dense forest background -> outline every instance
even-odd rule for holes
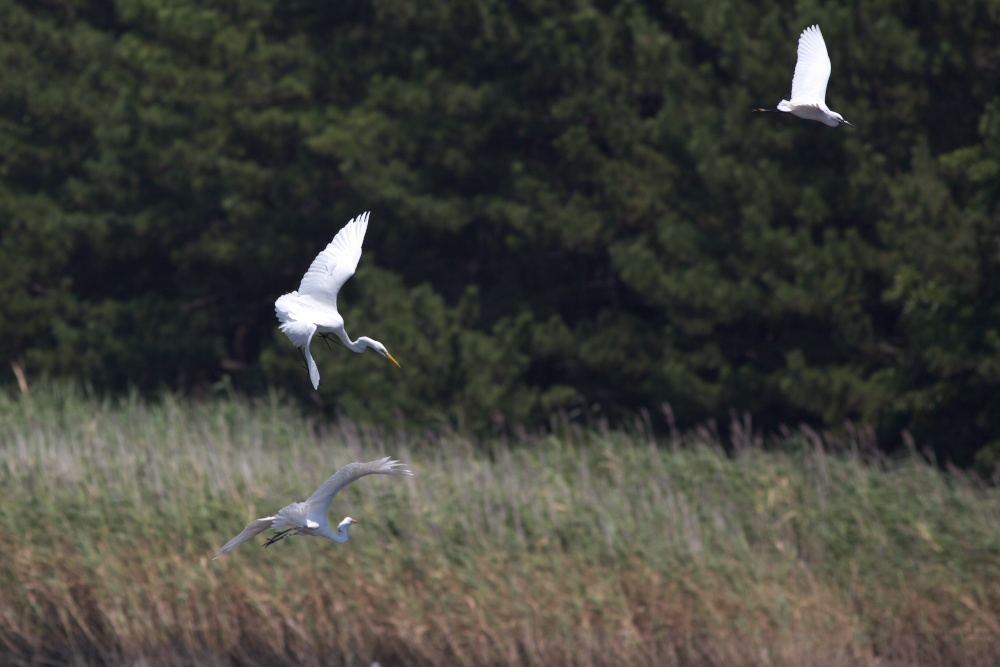
[[[358,419],[488,429],[541,420],[554,413],[618,419],[645,409],[657,420],[668,403],[681,425],[748,412],[763,430],[801,422],[835,428],[847,421],[872,425],[887,445],[906,429],[945,460],[991,468],[1000,455],[1000,161],[1000,0],[866,0],[839,3],[676,0],[671,2],[186,0],[0,0],[0,356],[31,382],[46,377],[79,379],[101,389],[206,391],[220,383],[253,393],[275,384]],[[315,394],[294,348],[277,329],[272,302],[295,287],[314,256],[350,218],[372,210],[364,256],[340,303],[349,333],[381,339],[403,366],[313,343],[323,382]],[[752,115],[789,95],[798,34],[818,22],[834,63],[826,101],[858,128],[832,128],[783,115]],[[16,373],[6,371],[0,383],[12,388]]]

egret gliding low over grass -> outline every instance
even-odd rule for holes
[[[338,524],[336,532],[331,528],[327,516],[332,500],[340,490],[363,476],[378,474],[412,476],[412,471],[399,467],[404,464],[387,457],[366,463],[356,462],[347,464],[331,476],[305,502],[295,502],[286,506],[273,515],[257,519],[249,523],[241,533],[227,542],[213,558],[217,559],[269,528],[284,530],[273,535],[263,546],[267,547],[282,539],[295,535],[320,536],[341,543],[348,542],[348,526],[359,522],[347,516]]]
[[[789,112],[800,118],[818,121],[832,127],[844,124],[854,127],[842,115],[829,109],[825,102],[825,95],[832,67],[825,43],[818,25],[813,25],[802,32],[798,44],[798,57],[794,73],[792,85],[791,100],[781,100],[776,109],[754,109],[755,112]]]
[[[303,278],[297,291],[282,295],[275,302],[276,315],[281,323],[280,328],[295,345],[303,350],[312,384],[318,390],[319,372],[310,349],[312,339],[315,334],[335,333],[348,349],[361,354],[369,347],[399,366],[399,364],[379,341],[363,336],[352,342],[345,331],[343,318],[337,309],[337,296],[344,283],[354,274],[362,252],[362,247],[370,213],[366,212],[346,224],[312,263]]]

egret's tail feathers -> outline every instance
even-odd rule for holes
[[[279,297],[275,303],[275,312],[277,317],[280,322],[287,322],[290,318],[290,312],[298,296],[298,291],[293,291]]]

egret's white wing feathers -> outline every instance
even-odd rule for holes
[[[227,542],[214,557],[219,558],[267,529],[286,529],[270,538],[263,546],[268,546],[286,537],[300,535],[324,537],[340,543],[348,542],[347,528],[358,521],[346,516],[335,531],[331,528],[327,515],[333,497],[343,488],[363,476],[374,474],[405,475],[412,476],[412,472],[404,467],[401,462],[385,457],[374,461],[349,463],[328,478],[305,502],[294,502],[284,507],[274,515],[254,520],[238,535]]]
[[[362,253],[362,246],[369,221],[369,213],[365,212],[347,223],[327,246],[314,260],[305,274],[298,289],[299,294],[312,296],[336,308],[337,295],[342,286],[355,272]]]
[[[272,527],[272,524],[277,517],[275,516],[270,516],[257,519],[249,523],[243,531],[224,545],[215,556],[213,559],[217,559],[222,555],[228,553],[267,529]]]
[[[797,106],[825,104],[826,90],[832,67],[826,46],[818,25],[813,25],[802,32],[798,44],[798,56],[793,79],[790,103]]]
[[[311,353],[311,341],[318,328],[315,323],[299,320],[283,318],[283,310],[275,308],[282,323],[279,328],[293,343],[297,347],[302,348],[306,361],[311,382],[317,391],[320,378],[318,367]]]
[[[298,348],[303,349],[312,385],[318,390],[319,372],[311,353],[311,339],[317,333],[333,333],[351,352],[362,353],[369,347],[399,366],[382,343],[366,336],[351,341],[344,327],[344,320],[338,311],[337,296],[344,283],[353,275],[359,262],[370,214],[365,212],[347,223],[312,263],[302,278],[299,289],[280,296],[275,303],[275,313],[281,324],[280,328]]]
[[[826,91],[832,67],[827,49],[818,25],[807,27],[801,34],[798,43],[798,54],[793,79],[790,100],[781,99],[776,109],[753,109],[754,112],[781,112],[790,113],[800,118],[817,121],[831,127],[838,127],[841,123],[854,127],[841,114],[831,110],[825,102]]]
[[[317,331],[317,325],[307,321],[287,319],[282,321],[279,328],[291,341],[296,347],[307,346]]]
[[[333,499],[340,490],[363,476],[374,474],[413,475],[408,469],[398,467],[404,464],[387,456],[381,459],[369,462],[356,462],[347,464],[329,478],[305,501],[310,515],[318,514],[322,516],[326,515]]]

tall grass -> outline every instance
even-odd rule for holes
[[[46,664],[298,664],[467,665],[552,664],[607,665],[988,665],[1000,656],[1000,494],[958,473],[943,474],[914,456],[890,462],[850,450],[831,454],[823,436],[797,431],[765,451],[744,430],[732,456],[705,430],[659,444],[642,434],[567,427],[552,435],[479,443],[455,434],[382,433],[344,421],[330,426],[312,423],[278,396],[260,402],[229,398],[194,403],[167,395],[157,402],[103,400],[63,387],[40,387],[29,397],[0,396],[0,530],[4,541],[0,575],[0,662]],[[332,520],[348,514],[361,520],[344,546],[311,537],[286,540],[265,551],[250,543],[214,562],[216,549],[252,519],[304,498],[342,464],[383,455],[404,459],[415,478],[368,477],[349,487],[333,503]]]

